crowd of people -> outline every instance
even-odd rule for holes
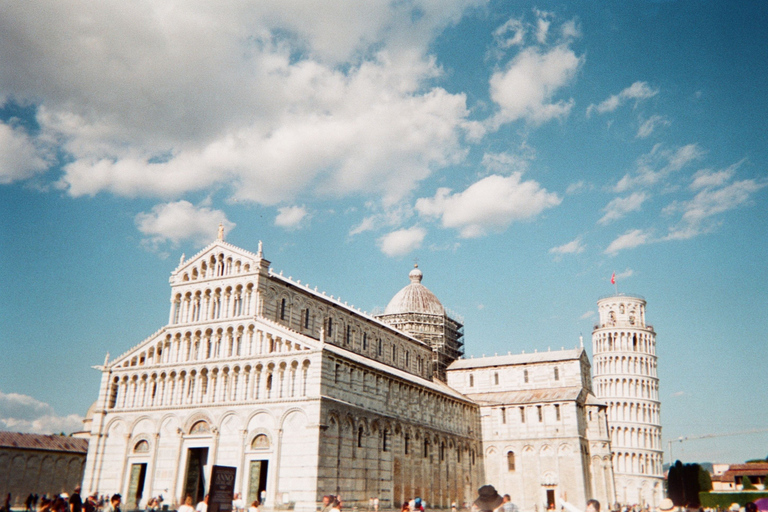
[[[84,499],[81,496],[81,489],[78,485],[71,495],[64,493],[54,496],[31,494],[24,500],[25,512],[123,512],[121,494],[106,496],[93,493]],[[519,512],[518,507],[513,503],[509,494],[500,495],[492,485],[484,485],[478,491],[478,498],[473,503],[451,504],[451,512]],[[182,504],[163,505],[163,496],[153,497],[137,508],[146,512],[174,510],[178,512],[208,512],[208,494],[195,505],[192,496],[186,496]],[[665,498],[655,510],[644,507],[615,505],[611,512],[685,512],[690,509],[675,506],[670,498]],[[233,496],[232,505],[232,512],[259,512],[265,494],[262,490],[261,501],[257,499],[247,505],[239,493]],[[561,512],[601,512],[600,503],[592,498],[586,502],[586,507],[582,509],[561,499]],[[342,512],[342,501],[340,495],[325,495],[319,508],[321,512]],[[426,503],[420,496],[401,503],[400,512],[425,512]],[[729,509],[707,509],[701,508],[696,512],[760,512],[754,503],[748,503],[743,507],[735,503]],[[12,495],[8,492],[0,512],[11,512]],[[379,498],[371,498],[369,504],[369,512],[379,512]],[[546,509],[550,512],[554,511],[554,504]]]

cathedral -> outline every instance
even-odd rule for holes
[[[412,497],[420,497],[433,509],[474,501],[477,488],[490,482],[502,493],[510,493],[520,510],[536,512],[565,500],[578,503],[593,497],[607,505],[616,501],[609,407],[593,393],[590,363],[584,348],[473,359],[463,359],[463,326],[422,282],[422,270],[413,268],[407,285],[392,298],[381,315],[368,314],[271,269],[260,242],[255,254],[226,242],[220,229],[219,238],[188,260],[183,257],[170,278],[171,294],[168,324],[119,357],[104,361],[99,395],[86,416],[86,429],[90,434],[82,492],[121,493],[128,509],[143,505],[149,498],[162,496],[165,504],[181,503],[187,495],[197,502],[208,490],[212,465],[236,467],[235,490],[249,502],[259,498],[270,509],[315,510],[323,494],[339,494],[347,507],[368,507],[370,498],[378,498],[381,508],[394,508]]]

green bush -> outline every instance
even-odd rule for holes
[[[760,498],[768,497],[768,492],[740,492],[718,493],[700,492],[699,495],[701,506],[707,508],[714,508],[718,506],[726,510],[733,503],[739,503],[740,506],[744,506],[746,503],[754,501]]]

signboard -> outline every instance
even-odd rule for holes
[[[208,512],[231,512],[235,486],[236,468],[232,467],[212,465],[212,470],[209,491]]]

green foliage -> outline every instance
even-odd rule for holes
[[[708,471],[701,467],[699,467],[698,482],[699,488],[699,492],[707,492],[712,490],[712,484],[711,477]]]
[[[764,497],[768,497],[768,492],[750,492],[714,493],[700,492],[699,499],[702,507],[709,508],[714,508],[719,506],[722,509],[728,509],[732,503],[739,503],[742,507],[747,503]]]
[[[745,475],[742,479],[742,484],[743,490],[755,490],[756,488],[749,477]]]

